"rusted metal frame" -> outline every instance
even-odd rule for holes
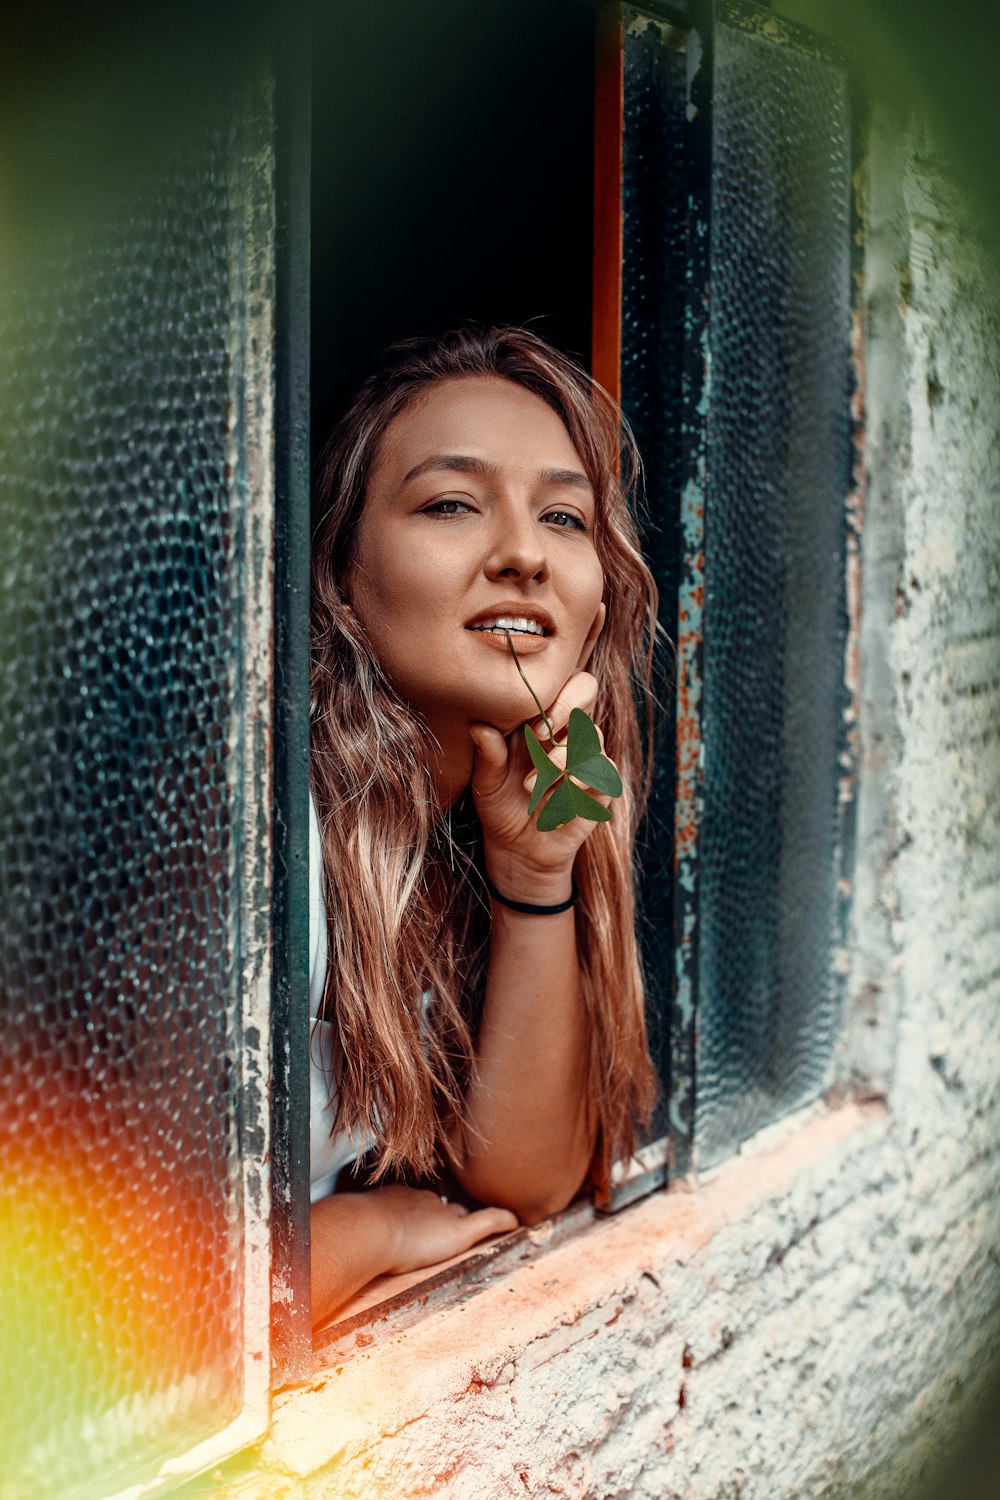
[[[622,203],[622,158],[624,134],[623,5],[615,3],[603,5],[598,15],[596,40],[594,155],[594,250],[592,348],[592,375],[618,403],[621,397],[621,355],[623,236]]]
[[[862,136],[857,123],[864,118],[864,95],[859,81],[863,74],[860,57],[840,43],[800,22],[787,19],[756,0],[715,0],[715,22],[750,33],[775,46],[789,46],[796,52],[831,64],[843,70],[850,92],[852,119],[852,162],[859,162]]]
[[[706,511],[709,477],[707,416],[711,389],[710,306],[710,265],[712,116],[715,6],[712,0],[697,0],[692,5],[687,54],[687,172],[688,178],[686,291],[682,425],[684,484],[680,499],[682,551],[678,605],[676,751],[676,798],[674,868],[674,990],[670,1036],[672,1089],[669,1109],[672,1172],[684,1175],[693,1169],[695,1156],[696,1054],[699,964],[700,870],[699,838],[703,809],[703,695]]]
[[[277,57],[275,141],[276,183],[274,378],[275,405],[274,696],[273,900],[272,1245],[272,1379],[276,1386],[308,1377],[312,1360],[309,1248],[308,758],[309,602],[309,349],[310,53],[303,7],[297,5],[283,23],[283,41]]]
[[[266,1422],[269,1403],[270,1312],[270,1116],[271,1016],[274,954],[270,939],[268,912],[273,863],[270,815],[273,770],[269,726],[273,671],[273,608],[269,556],[273,533],[273,397],[269,343],[273,292],[273,90],[269,76],[259,72],[248,77],[237,105],[241,115],[234,132],[232,173],[240,208],[240,241],[231,249],[231,300],[236,328],[230,368],[232,424],[229,465],[233,494],[233,549],[239,556],[233,572],[243,580],[240,663],[232,701],[240,738],[238,761],[244,786],[242,819],[233,843],[234,878],[240,888],[242,997],[240,1148],[245,1185],[243,1240],[243,1319],[244,1401]],[[233,1434],[232,1448],[254,1440],[252,1423],[248,1431]],[[202,1461],[218,1461],[207,1448]]]
[[[621,367],[624,284],[624,196],[625,99],[624,50],[628,17],[634,13],[634,7],[617,3],[601,7],[596,35],[594,279],[592,369],[596,379],[620,402],[622,397]],[[610,1182],[594,1189],[593,1204],[600,1213],[613,1213],[667,1184],[669,1144],[665,1137],[642,1143],[627,1162],[616,1163]]]
[[[821,32],[817,31],[797,20],[788,19],[757,0],[716,0],[715,21],[753,33],[775,45],[792,45],[797,52],[847,65],[850,60],[848,52]]]
[[[691,4],[689,0],[635,0],[634,4],[629,4],[628,9],[641,11],[656,19],[668,22],[671,25],[681,29],[686,29],[690,23]]]
[[[604,4],[598,14],[595,43],[594,200],[594,250],[591,367],[594,378],[619,404],[621,400],[621,373],[623,254],[624,37],[624,7],[617,3]],[[611,1211],[614,1205],[611,1184],[602,1180],[593,1187],[593,1202],[601,1211]]]
[[[668,1137],[663,1136],[637,1147],[628,1161],[618,1164],[607,1192],[603,1198],[595,1197],[595,1209],[603,1215],[613,1214],[656,1191],[666,1187],[669,1181],[670,1142]]]

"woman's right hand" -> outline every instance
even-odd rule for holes
[[[496,887],[514,899],[541,904],[556,904],[571,895],[573,863],[580,848],[598,826],[593,820],[578,818],[547,832],[538,831],[536,815],[528,813],[528,801],[536,776],[520,727],[505,737],[494,726],[474,722],[469,731],[476,749],[471,780],[472,794],[483,833],[483,853],[487,872]],[[566,731],[571,713],[576,707],[591,716],[598,699],[598,682],[588,671],[578,670],[571,675],[548,710],[548,718],[557,737]],[[550,744],[546,724],[532,719],[531,725],[554,765],[565,768],[567,751],[564,739]],[[607,808],[612,799],[589,787],[591,797]],[[598,726],[598,736],[603,750],[603,736]]]
[[[376,1200],[377,1211],[382,1215],[393,1243],[391,1263],[384,1268],[387,1273],[400,1273],[419,1269],[462,1253],[483,1239],[516,1229],[519,1221],[511,1211],[497,1207],[487,1207],[471,1211],[461,1204],[446,1201],[436,1192],[399,1185],[392,1185],[370,1191],[362,1196]]]
[[[314,1327],[328,1322],[339,1307],[376,1276],[417,1270],[460,1254],[486,1238],[518,1228],[518,1218],[507,1209],[491,1207],[470,1211],[460,1204],[445,1202],[435,1192],[392,1184],[362,1192],[336,1194],[313,1205],[311,1217],[312,1306]]]

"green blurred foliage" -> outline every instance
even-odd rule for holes
[[[996,76],[1000,54],[1000,4],[995,0],[949,0],[948,5],[925,0],[776,0],[774,9],[840,41],[854,53],[869,90],[890,105],[901,118],[914,111],[926,119],[954,163],[958,177],[963,180],[993,255],[1000,260],[1000,87]]]

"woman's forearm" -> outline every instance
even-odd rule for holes
[[[523,1222],[533,1223],[565,1206],[583,1183],[593,1153],[597,1119],[586,1089],[588,1034],[582,999],[573,910],[546,916],[517,913],[495,901],[484,1011],[479,1035],[477,1075],[467,1100],[466,1121],[461,1140],[462,1160],[456,1174],[474,1197],[511,1208]],[[535,885],[531,900],[553,905],[570,893],[569,877],[547,892]]]
[[[373,1194],[352,1193],[332,1195],[312,1206],[310,1231],[312,1317],[314,1326],[322,1326],[359,1290],[388,1269],[391,1263],[390,1244],[390,1226]]]

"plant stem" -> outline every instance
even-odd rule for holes
[[[545,724],[551,744],[556,745],[555,733],[547,714],[530,683],[524,673],[515,649],[510,631],[506,629],[505,634],[518,672],[531,695]]]

